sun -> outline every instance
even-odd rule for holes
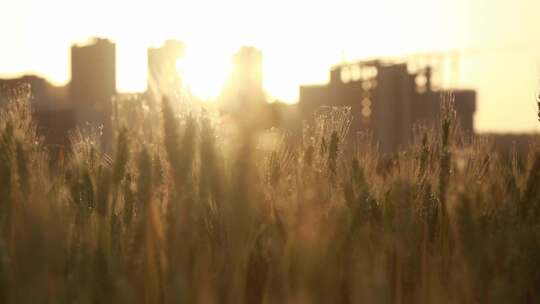
[[[195,96],[205,101],[213,102],[216,101],[220,94],[224,84],[231,71],[231,61],[228,55],[217,53],[208,48],[188,47],[184,56],[177,61],[177,70],[186,88]]]

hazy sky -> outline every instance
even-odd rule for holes
[[[540,86],[540,17],[540,0],[398,0],[356,1],[274,0],[270,1],[244,0],[221,1],[195,0],[174,1],[152,0],[113,1],[109,0],[80,1],[70,0],[0,0],[0,76],[15,76],[26,73],[44,75],[57,85],[67,83],[69,76],[69,47],[74,42],[84,42],[92,36],[108,37],[117,42],[118,86],[121,91],[142,91],[146,82],[146,47],[160,45],[165,39],[176,38],[188,43],[188,75],[196,92],[211,95],[226,75],[230,56],[242,45],[253,45],[263,50],[265,87],[272,96],[289,101],[297,100],[298,84],[327,82],[329,66],[345,59],[352,60],[368,56],[409,54],[417,52],[461,50],[459,75],[450,79],[459,86],[476,88],[480,92],[475,126],[481,131],[537,131],[540,125],[536,119],[534,97]]]

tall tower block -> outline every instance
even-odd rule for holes
[[[95,38],[89,44],[81,46],[75,45],[71,47],[71,82],[69,86],[69,95],[74,108],[76,121],[79,126],[85,125],[87,123],[103,129],[103,144],[110,145],[111,134],[112,97],[116,94],[116,48],[115,44],[106,39]]]
[[[174,40],[169,40],[160,48],[148,48],[148,78],[147,91],[153,91],[157,90],[159,93],[170,92],[171,89],[178,89],[182,86],[180,76],[177,70],[177,61],[183,57],[185,52],[185,47],[182,42]]]

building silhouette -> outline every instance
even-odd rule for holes
[[[105,39],[97,38],[82,46],[76,45],[71,46],[71,79],[69,84],[63,87],[57,87],[50,84],[43,78],[31,75],[13,79],[0,80],[0,106],[5,105],[16,90],[22,86],[27,86],[30,91],[30,106],[40,134],[44,137],[45,143],[53,147],[62,146],[69,144],[69,133],[77,127],[84,127],[88,125],[101,128],[102,142],[106,148],[110,146],[112,135],[111,125],[112,107],[112,99],[116,94],[116,71],[115,44]]]
[[[30,96],[30,105],[33,117],[36,123],[37,131],[43,138],[46,144],[50,146],[53,151],[56,147],[68,144],[68,133],[75,128],[74,112],[67,101],[67,87],[62,87],[54,86],[48,82],[43,78],[32,75],[27,75],[19,78],[7,79],[0,79],[0,108],[6,106],[11,98],[17,98],[17,94],[22,90],[29,90]]]
[[[259,50],[253,47],[242,47],[233,57],[233,68],[230,75],[225,84],[220,100],[222,109],[230,113],[236,113],[240,112],[245,113],[251,111],[258,111],[260,107],[265,104],[266,100],[263,85],[262,54]]]
[[[116,49],[115,44],[106,39],[95,38],[89,44],[80,46],[76,45],[72,46],[71,51],[71,81],[69,85],[69,99],[74,108],[76,121],[79,126],[85,126],[87,123],[102,128],[102,143],[109,147],[112,135],[111,131],[112,99],[116,92]]]
[[[233,120],[247,122],[250,127],[262,128],[278,126],[298,131],[302,120],[308,119],[322,106],[350,106],[354,118],[350,134],[365,130],[371,132],[382,153],[392,153],[411,142],[413,127],[418,124],[438,125],[441,102],[441,95],[451,91],[455,99],[454,103],[459,123],[465,133],[474,134],[474,114],[476,110],[476,93],[472,90],[441,90],[433,86],[431,67],[410,72],[407,64],[376,60],[337,65],[330,68],[330,80],[328,84],[300,86],[300,102],[293,106],[278,103],[267,104],[263,84],[262,53],[254,47],[243,47],[233,56],[233,69],[220,97],[220,108],[226,113],[232,114]],[[16,79],[0,80],[0,107],[7,102],[9,95],[4,93],[23,83],[30,84],[32,99],[32,108],[40,130],[48,143],[61,145],[68,143],[68,132],[77,126],[85,127],[89,124],[101,128],[103,143],[106,149],[111,146],[113,108],[112,99],[116,94],[116,63],[115,44],[108,40],[97,38],[82,46],[74,45],[71,49],[71,82],[65,87],[55,87],[42,78],[35,76],[26,76]],[[178,41],[169,40],[160,48],[148,48],[148,92],[158,82],[162,93],[171,91],[161,89],[162,84],[180,88],[181,80],[176,68],[176,63],[184,54],[184,44]]]
[[[300,94],[299,107],[303,117],[308,118],[321,106],[350,106],[354,118],[350,134],[354,134],[363,130],[370,131],[377,142],[382,153],[392,153],[411,142],[413,126],[421,123],[433,126],[438,120],[441,96],[446,91],[442,90],[435,90],[432,85],[432,73],[429,67],[414,73],[410,73],[406,63],[393,63],[374,60],[334,66],[330,71],[330,82],[326,85],[300,86]],[[455,99],[455,108],[458,119],[465,133],[474,133],[473,117],[476,107],[476,92],[471,90],[451,90]]]
[[[175,40],[167,40],[161,48],[149,48],[147,53],[148,67],[148,76],[147,89],[148,91],[157,90],[160,92],[171,92],[171,88],[173,90],[180,88],[182,84],[180,76],[177,70],[177,63],[185,54],[185,46],[182,42]]]

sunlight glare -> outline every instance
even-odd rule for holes
[[[177,62],[177,69],[184,83],[185,88],[189,90],[193,95],[205,101],[215,101],[219,96],[223,86],[231,70],[230,56],[226,54],[214,53],[210,47],[206,48],[193,48],[188,46],[185,56]]]

